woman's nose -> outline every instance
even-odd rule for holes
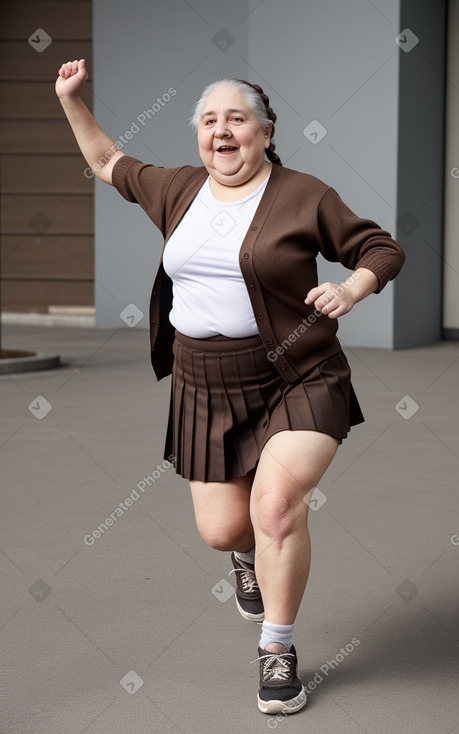
[[[227,129],[226,122],[222,120],[221,122],[217,120],[217,124],[216,124],[214,133],[217,138],[227,137],[231,134],[229,130]]]

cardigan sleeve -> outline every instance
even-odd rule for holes
[[[321,236],[320,252],[327,260],[339,262],[348,268],[354,270],[361,267],[366,268],[374,272],[378,279],[378,289],[374,292],[379,293],[389,281],[393,279],[399,272],[405,260],[405,255],[399,244],[384,230],[372,220],[360,218],[344,203],[334,189],[329,188],[322,197],[318,209],[318,220]]]
[[[184,167],[174,168],[165,168],[143,163],[137,159],[124,155],[115,163],[112,173],[112,182],[114,186],[124,198],[130,202],[139,204],[164,235],[166,228],[165,207],[167,194],[170,186],[176,176]]]

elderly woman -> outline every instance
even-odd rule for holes
[[[230,551],[237,583],[236,604],[243,618],[262,622],[258,656],[260,667],[259,709],[265,713],[294,713],[306,704],[306,694],[297,673],[297,657],[292,638],[295,619],[304,593],[310,565],[310,544],[307,526],[308,500],[352,425],[364,421],[350,381],[350,370],[336,335],[337,319],[369,294],[379,292],[399,271],[405,258],[399,245],[378,225],[351,212],[332,188],[313,176],[283,167],[272,142],[276,117],[260,87],[232,78],[208,85],[195,107],[192,119],[203,167],[159,168],[124,155],[100,128],[78,96],[87,76],[84,60],[62,64],[55,88],[85,158],[100,180],[115,186],[126,200],[139,203],[162,233],[166,244],[153,288],[150,315],[152,364],[159,379],[172,373],[172,395],[165,454],[176,456],[176,471],[190,481],[197,526],[205,542],[217,550]],[[317,283],[317,253],[354,271],[343,284]]]

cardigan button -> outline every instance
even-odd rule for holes
[[[153,326],[155,324],[155,320],[152,320],[151,323]]]
[[[249,254],[248,253],[244,253],[243,257],[245,258],[243,259],[247,259],[249,258]]]
[[[271,339],[267,340],[267,344],[268,346],[272,346],[273,345],[273,341],[274,340]]]
[[[287,363],[286,365],[285,363],[281,365],[281,369],[285,371],[287,368]]]
[[[260,319],[264,319],[264,315],[263,313],[259,313],[259,317]]]
[[[250,288],[251,290],[255,290],[255,286],[254,284],[250,284]]]
[[[251,229],[252,231],[256,231],[257,230],[257,226],[252,226]]]

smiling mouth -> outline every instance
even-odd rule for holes
[[[236,147],[227,145],[224,145],[217,148],[217,152],[221,154],[225,154],[227,155],[235,152],[237,149]]]

